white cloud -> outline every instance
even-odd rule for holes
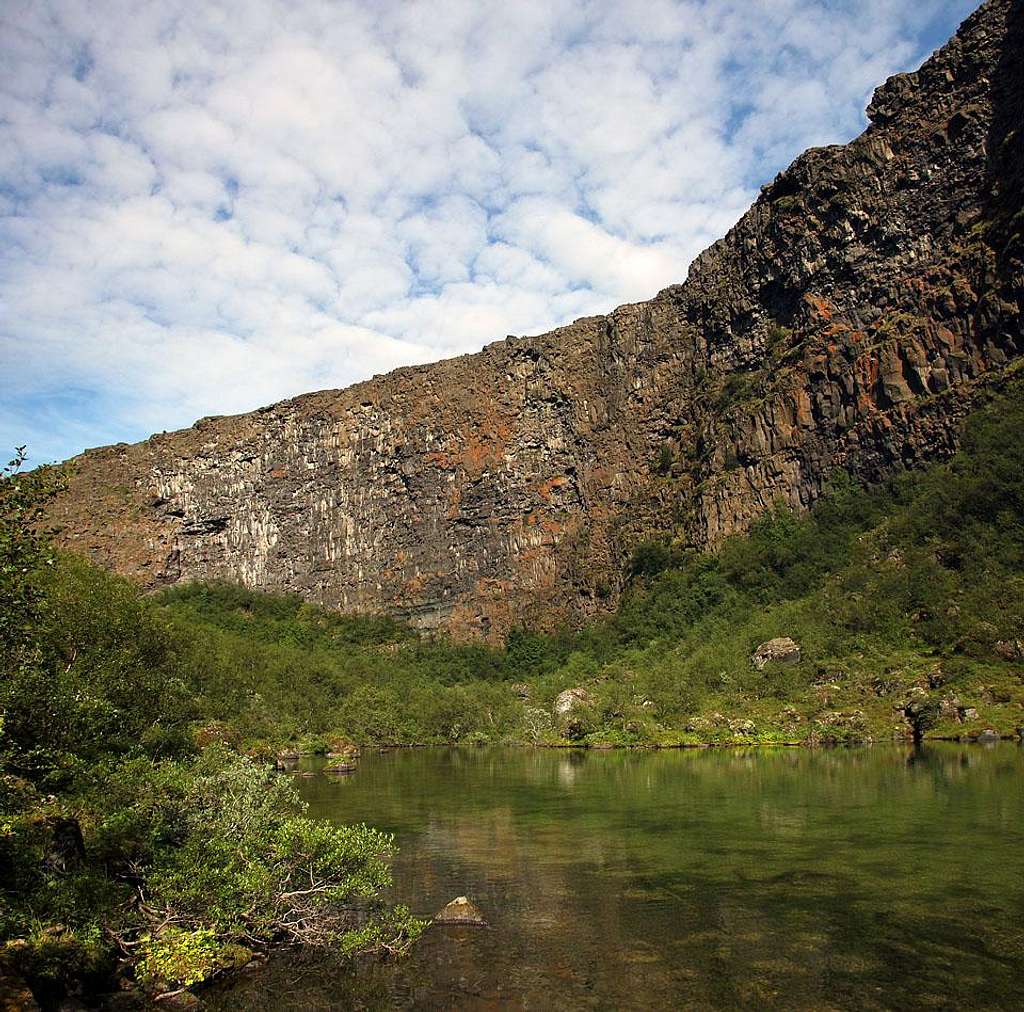
[[[842,141],[859,131],[869,89],[890,73],[916,64],[970,10],[970,0],[528,0],[203,0],[10,0],[0,18],[0,443],[30,442],[37,459],[68,455],[85,445],[187,424],[199,415],[241,410],[310,389],[344,385],[398,365],[469,351],[508,333],[536,332],[640,298],[684,277],[690,259],[731,225],[765,181],[808,145]]]

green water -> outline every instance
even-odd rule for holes
[[[1024,948],[1024,752],[1012,744],[992,746],[929,745],[918,755],[896,746],[837,751],[570,752],[539,750],[404,750],[364,756],[357,773],[342,780],[321,776],[299,782],[313,814],[340,822],[364,821],[395,833],[401,850],[394,863],[394,898],[429,916],[460,893],[470,895],[491,922],[487,929],[431,927],[406,961],[347,969],[321,957],[283,956],[210,999],[218,1008],[284,1010],[371,1008],[559,1009],[738,1008],[828,1009],[1021,1007]]]

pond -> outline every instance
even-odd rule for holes
[[[397,836],[393,898],[428,916],[462,893],[471,897],[489,921],[489,928],[430,927],[406,960],[347,968],[321,956],[287,955],[205,997],[216,1009],[289,1010],[366,1008],[553,1009],[761,1008],[814,1009],[1020,1007],[1024,947],[1024,752],[1014,744],[990,746],[928,745],[919,752],[892,746],[826,751],[791,749],[585,752],[523,749],[404,749],[366,755],[353,776],[299,780],[312,814],[338,822],[367,822]]]

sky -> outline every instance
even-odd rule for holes
[[[244,411],[310,390],[341,387],[395,367],[470,352],[509,334],[535,333],[651,295],[684,278],[692,257],[727,231],[771,178],[809,145],[846,142],[862,130],[869,93],[891,73],[916,67],[976,5],[956,0],[239,0],[0,0],[0,455],[26,443],[33,463],[65,458],[83,449],[186,426],[201,416]]]

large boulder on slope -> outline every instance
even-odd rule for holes
[[[590,693],[585,689],[578,687],[574,687],[565,690],[556,697],[554,703],[555,716],[564,717],[578,707],[592,705],[594,701]]]
[[[763,670],[767,664],[773,662],[787,664],[799,663],[801,656],[800,646],[791,637],[778,637],[760,644],[753,653],[751,660],[756,670]]]

